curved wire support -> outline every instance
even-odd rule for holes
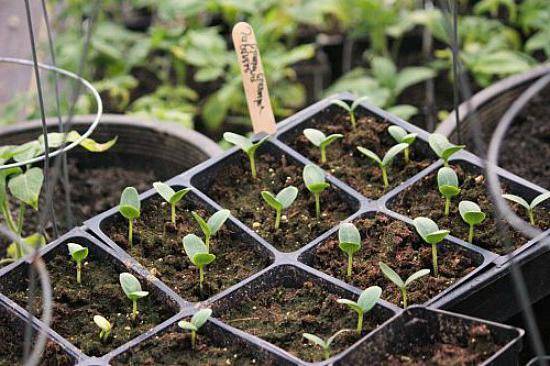
[[[69,144],[48,154],[50,159],[61,154],[69,151],[80,144],[85,139],[91,135],[99,123],[103,112],[103,106],[100,95],[93,85],[85,79],[72,72],[56,67],[49,65],[38,63],[39,68],[54,72],[76,80],[83,84],[91,93],[96,101],[97,109],[96,117],[86,132],[81,135],[80,138]],[[1,165],[0,170],[32,164],[45,160],[45,154],[21,162],[17,162]],[[7,57],[0,57],[0,63],[10,63],[33,67],[33,62],[29,60]]]

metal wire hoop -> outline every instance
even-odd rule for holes
[[[94,120],[86,131],[76,140],[48,154],[50,158],[54,157],[69,151],[80,144],[85,139],[91,135],[99,123],[103,113],[103,105],[99,93],[90,82],[74,73],[57,67],[41,63],[38,63],[39,68],[60,74],[78,81],[86,87],[94,97],[96,101],[97,109],[96,115]],[[32,164],[45,160],[45,154],[21,162],[17,162],[1,165],[0,170]],[[6,63],[17,64],[32,67],[34,66],[33,61],[24,59],[7,57],[0,57],[0,63]]]

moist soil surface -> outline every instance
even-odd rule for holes
[[[469,164],[464,163],[456,164],[450,164],[457,174],[461,191],[459,195],[451,199],[450,212],[448,218],[444,214],[444,198],[440,195],[437,185],[437,171],[433,172],[402,192],[389,202],[389,208],[399,213],[413,218],[421,216],[428,217],[435,221],[441,229],[450,229],[452,235],[466,241],[468,240],[469,225],[462,220],[458,208],[459,201],[469,200],[478,204],[483,212],[487,215],[483,223],[475,226],[473,244],[501,255],[509,252],[501,238],[501,231],[498,227],[492,202],[486,191],[485,178]],[[542,230],[550,229],[550,211],[541,204],[535,210],[536,225]],[[513,249],[519,248],[529,240],[516,231],[510,228],[509,232]],[[518,215],[528,221],[526,210],[518,205],[510,202],[512,207]],[[505,182],[503,182],[503,192],[511,193]]]
[[[76,282],[76,264],[70,260],[68,254],[57,254],[51,259],[46,264],[53,290],[53,315],[51,327],[86,354],[92,356],[100,356],[112,350],[154,327],[175,314],[176,310],[171,308],[152,292],[146,297],[139,300],[138,305],[139,315],[135,320],[131,320],[132,303],[122,291],[119,281],[119,274],[124,271],[121,266],[113,264],[108,260],[94,256],[91,251],[88,260],[83,264],[81,285]],[[93,321],[94,315],[101,315],[111,322],[112,328],[110,342],[102,343],[98,336],[100,330]],[[26,279],[13,290],[4,291],[12,299],[23,307],[27,306],[28,296]],[[3,286],[13,287],[19,280],[8,275]],[[33,307],[33,313],[39,316],[42,302],[39,297]],[[151,290],[144,280],[140,280],[142,286],[145,291]]]
[[[346,274],[348,257],[340,250],[337,233],[305,255],[304,259],[306,263],[317,269],[362,289],[376,285],[384,289],[381,297],[402,307],[402,298],[400,290],[384,276],[379,267],[379,262],[384,262],[398,273],[404,280],[417,271],[424,268],[432,270],[430,275],[414,282],[408,288],[408,305],[424,303],[438,294],[474,270],[478,264],[474,257],[468,256],[464,250],[441,248],[438,253],[439,277],[433,276],[433,270],[431,252],[431,245],[425,243],[416,233],[413,227],[382,214],[376,214],[373,218],[363,217],[353,222],[360,232],[362,240],[362,248],[353,255],[352,277],[348,278]]]
[[[420,152],[417,144],[422,144],[418,139],[411,147],[411,160],[406,164],[402,154],[396,157],[388,169],[389,189],[384,189],[381,170],[372,161],[357,150],[358,145],[371,150],[382,158],[389,149],[398,143],[388,134],[387,129],[391,124],[360,112],[360,108],[356,109],[357,121],[357,126],[354,130],[351,125],[349,114],[335,109],[340,107],[332,106],[310,120],[308,127],[320,130],[327,135],[332,134],[343,134],[343,138],[336,141],[326,148],[327,162],[323,164],[320,163],[320,149],[314,145],[301,133],[288,142],[294,149],[314,162],[319,164],[328,172],[343,181],[368,198],[376,199],[428,166],[433,160]]]
[[[546,87],[538,96],[534,97],[524,110],[515,118],[513,123],[506,135],[501,148],[499,156],[499,165],[517,175],[541,186],[546,189],[550,189],[550,138],[550,123],[547,122],[550,115],[550,87]],[[490,133],[486,132],[487,139],[490,138]]]
[[[169,331],[164,332],[142,343],[137,347],[129,351],[124,353],[111,362],[112,365],[141,365],[145,366],[164,365],[198,365],[221,366],[233,365],[237,366],[252,365],[271,365],[272,363],[267,363],[263,360],[259,360],[248,350],[236,344],[225,344],[216,340],[215,338],[205,333],[202,328],[197,334],[196,345],[195,351],[191,349],[191,340],[190,333],[182,330],[176,327],[172,327]]]
[[[185,235],[193,233],[204,239],[203,234],[190,212],[195,211],[206,220],[213,213],[197,205],[186,196],[176,207],[176,225],[170,222],[170,207],[157,195],[143,202],[141,216],[134,224],[133,247],[128,246],[128,221],[118,214],[104,223],[101,228],[110,238],[163,282],[188,301],[196,301],[203,300],[237,283],[269,265],[271,259],[257,249],[258,244],[252,244],[251,239],[244,240],[244,234],[234,231],[225,223],[217,234],[210,239],[210,252],[216,255],[216,260],[205,268],[205,281],[201,292],[198,283],[199,276],[198,270],[190,261],[184,251],[182,240]]]
[[[324,359],[322,350],[311,344],[301,335],[305,332],[315,334],[325,340],[341,329],[351,329],[336,338],[331,348],[331,355],[336,355],[349,347],[365,335],[377,327],[384,319],[376,319],[370,312],[364,315],[363,333],[359,335],[356,331],[357,315],[344,305],[336,303],[340,297],[321,288],[312,281],[305,281],[300,288],[282,287],[276,287],[254,293],[243,298],[241,302],[232,306],[220,315],[226,323],[263,339],[289,352],[306,361],[320,361]]]
[[[451,332],[444,335],[439,339],[429,342],[429,344],[411,344],[408,348],[409,352],[388,355],[382,364],[390,366],[405,365],[439,365],[470,366],[477,365],[488,359],[502,346],[494,341],[490,330],[485,324],[477,324],[470,327],[467,337],[456,336]]]
[[[128,186],[133,186],[140,192],[150,188],[155,179],[154,174],[150,172],[128,170],[120,167],[98,168],[84,168],[79,167],[76,160],[69,160],[69,175],[73,220],[72,227],[67,219],[65,201],[65,192],[60,180],[54,192],[53,201],[59,232],[63,233],[69,230],[74,226],[79,224],[97,214],[118,205],[122,190]],[[29,208],[26,213],[23,237],[37,232],[39,225],[39,214]],[[47,222],[46,227],[47,243],[53,238],[53,227],[51,221]],[[2,236],[0,240],[0,257],[4,257],[7,244],[7,240]],[[14,218],[18,216],[15,202],[12,198],[11,202]],[[42,191],[40,207],[45,207],[45,192]]]
[[[320,198],[321,216],[320,220],[316,220],[314,196],[306,189],[302,176],[303,168],[290,160],[286,155],[276,156],[266,153],[256,156],[257,178],[252,177],[249,167],[248,158],[241,156],[239,162],[227,166],[208,190],[208,194],[223,207],[231,210],[234,216],[241,220],[278,249],[285,252],[295,251],[352,214],[355,210],[350,203],[345,200],[336,187],[332,186],[321,193]],[[275,211],[265,203],[261,196],[261,192],[266,190],[276,194],[281,190],[290,185],[297,187],[299,191],[297,199],[283,214],[279,230],[274,230],[275,216]]]
[[[24,322],[18,322],[4,310],[0,310],[0,337],[2,340],[0,343],[0,365],[4,366],[23,365],[23,356],[24,352],[23,348],[24,342],[23,332]],[[59,345],[48,339],[46,343],[42,358],[39,365],[46,366],[68,366],[74,363],[71,358],[63,351]]]

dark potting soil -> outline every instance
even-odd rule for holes
[[[166,331],[142,343],[135,348],[122,354],[111,362],[112,365],[140,365],[144,366],[165,365],[183,365],[187,366],[194,365],[222,366],[233,365],[237,366],[252,365],[256,364],[261,365],[271,365],[263,360],[260,363],[250,351],[235,344],[224,344],[208,334],[201,329],[197,334],[196,345],[195,350],[192,350],[190,333],[182,330],[176,327],[172,327],[169,331]]]
[[[210,239],[210,252],[216,255],[216,260],[205,268],[204,288],[201,292],[198,283],[198,270],[190,261],[184,251],[182,240],[185,235],[194,233],[200,237],[205,237],[190,212],[195,211],[204,218],[210,217],[212,213],[194,203],[186,197],[177,205],[176,226],[170,222],[170,207],[160,198],[156,196],[143,202],[141,217],[134,224],[133,247],[128,246],[128,221],[118,214],[102,224],[102,230],[120,246],[158,278],[189,302],[203,300],[233,285],[270,265],[270,259],[263,253],[256,249],[254,244],[245,240],[242,233],[235,232],[225,224],[215,236]]]
[[[321,220],[316,220],[314,196],[306,189],[302,176],[303,168],[294,163],[285,155],[277,157],[267,153],[256,156],[257,180],[252,177],[249,167],[248,159],[241,155],[238,163],[227,166],[222,173],[217,175],[217,179],[208,190],[208,194],[223,207],[231,210],[234,216],[242,221],[254,230],[261,236],[280,250],[287,252],[295,251],[352,214],[354,210],[350,203],[342,198],[336,187],[332,186],[323,192],[320,199],[321,213]],[[275,194],[284,188],[291,185],[297,187],[299,191],[297,199],[283,214],[279,230],[274,230],[275,216],[275,211],[269,207],[261,197],[261,192],[267,190]]]
[[[451,229],[451,235],[467,241],[468,237],[469,225],[462,220],[458,210],[459,201],[466,200],[476,202],[487,216],[483,223],[475,227],[473,243],[498,254],[505,254],[509,252],[501,238],[501,231],[498,227],[492,203],[486,191],[485,178],[469,164],[461,163],[450,164],[458,175],[461,191],[459,195],[451,200],[450,214],[447,218],[444,214],[444,198],[440,195],[437,185],[437,171],[423,178],[402,192],[389,202],[389,208],[401,214],[414,218],[421,216],[428,217],[435,221],[441,229]],[[550,229],[550,212],[540,204],[535,210],[536,225],[542,230]],[[513,249],[520,247],[529,240],[511,228],[509,229]],[[516,204],[510,205],[520,217],[528,220],[525,209]],[[508,187],[503,182],[503,191],[509,192]]]
[[[398,143],[387,133],[387,128],[392,125],[374,117],[365,115],[357,110],[357,128],[353,129],[347,112],[334,109],[341,107],[332,106],[310,120],[309,127],[321,130],[326,134],[343,134],[344,137],[328,146],[326,151],[327,157],[327,162],[323,164],[320,163],[320,149],[312,144],[301,132],[289,144],[300,153],[316,163],[321,165],[326,171],[345,182],[368,198],[376,199],[428,166],[432,161],[421,154],[417,145],[421,142],[417,141],[411,146],[411,159],[409,163],[405,163],[402,153],[396,157],[388,170],[389,188],[384,190],[381,169],[356,149],[360,146],[373,150],[381,158],[393,146]]]
[[[476,324],[471,326],[466,334],[459,333],[458,335],[451,331],[447,332],[440,337],[424,344],[412,344],[405,346],[408,351],[397,354],[388,355],[382,364],[390,366],[405,365],[417,365],[440,366],[438,365],[469,366],[478,365],[493,355],[501,346],[494,340],[490,330],[485,324]]]
[[[0,343],[0,365],[4,366],[23,365],[23,357],[24,351],[23,347],[24,343],[23,331],[24,322],[15,320],[14,317],[9,314],[4,310],[0,310],[0,339],[3,339]],[[60,346],[49,339],[46,343],[41,361],[38,365],[47,366],[68,366],[73,364],[72,359],[62,350]]]
[[[517,175],[541,186],[546,189],[550,189],[550,125],[549,121],[550,111],[550,87],[548,87],[537,96],[533,98],[523,111],[515,118],[513,123],[507,133],[502,145],[499,156],[499,165]],[[486,140],[490,140],[491,132],[486,132]]]
[[[95,257],[91,251],[90,255],[83,265],[82,274],[82,283],[77,285],[75,264],[69,259],[69,255],[58,254],[46,263],[53,290],[52,315],[52,328],[86,354],[92,356],[100,356],[125,343],[166,320],[176,312],[152,292],[146,297],[139,300],[138,305],[139,314],[136,320],[131,320],[132,303],[122,291],[119,281],[119,274],[124,271],[106,259]],[[99,329],[92,320],[94,315],[101,315],[111,322],[112,328],[110,342],[102,343],[99,339]],[[22,306],[26,307],[28,299],[28,286],[26,278],[16,289],[6,291],[8,296]],[[42,303],[41,299],[37,298],[33,307],[33,313],[39,316],[41,312]],[[8,275],[5,282],[8,287],[20,279],[12,278]],[[141,280],[141,285],[145,291],[151,290],[145,281]]]
[[[133,186],[140,192],[147,190],[155,180],[154,172],[136,171],[120,167],[96,168],[80,168],[76,160],[69,160],[69,176],[73,219],[73,225],[79,225],[84,221],[99,213],[118,205],[122,190],[128,186]],[[65,192],[60,180],[54,191],[53,201],[59,232],[63,233],[71,229],[66,215]],[[28,236],[38,231],[40,213],[27,208],[22,236]],[[0,258],[4,257],[8,242],[3,235],[0,239]],[[53,229],[51,221],[47,222],[46,227],[47,243],[53,238]],[[17,210],[14,200],[11,201],[14,217],[17,218]],[[45,207],[44,190],[41,195],[40,208]]]
[[[304,281],[299,288],[283,287],[275,287],[249,295],[220,315],[221,319],[230,325],[259,337],[287,351],[306,361],[320,361],[324,359],[322,350],[311,344],[301,335],[305,332],[311,333],[326,339],[341,329],[351,329],[336,338],[331,348],[331,355],[335,355],[349,347],[365,335],[377,327],[384,319],[374,319],[371,313],[365,313],[363,331],[360,336],[356,331],[357,315],[344,305],[337,303],[339,297],[321,288],[312,281]]]
[[[439,277],[433,276],[433,269],[431,253],[431,246],[425,243],[411,226],[382,214],[376,214],[373,218],[366,217],[353,221],[361,233],[362,247],[353,257],[352,277],[348,278],[346,274],[348,257],[340,249],[337,234],[332,236],[313,250],[305,259],[307,263],[317,269],[362,289],[376,285],[384,289],[381,297],[395,304],[402,306],[402,298],[400,290],[384,276],[379,267],[379,262],[383,262],[396,271],[404,280],[418,270],[425,268],[432,270],[430,275],[414,282],[408,289],[408,305],[424,303],[438,294],[475,269],[477,265],[475,259],[467,255],[464,250],[450,250],[440,249],[438,253]]]

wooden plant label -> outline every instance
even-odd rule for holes
[[[247,22],[239,22],[234,27],[232,31],[232,36],[240,67],[243,80],[243,84],[250,116],[253,126],[254,133],[264,132],[271,134],[276,132],[276,123],[271,104],[263,67],[261,62],[260,53],[252,27]]]

